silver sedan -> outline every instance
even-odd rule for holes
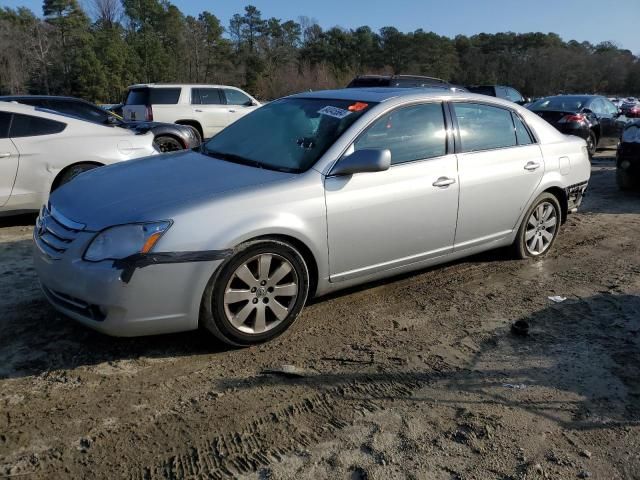
[[[88,326],[111,335],[128,336],[174,332],[203,327],[224,342],[243,346],[266,341],[284,332],[297,318],[307,299],[358,284],[434,265],[494,248],[511,245],[516,257],[538,257],[549,252],[568,213],[578,209],[591,172],[585,141],[562,134],[533,113],[510,102],[479,95],[417,89],[348,89],[300,94],[274,101],[237,121],[205,144],[200,152],[182,152],[128,162],[87,172],[56,191],[42,211],[35,229],[35,263],[45,295],[58,310]]]

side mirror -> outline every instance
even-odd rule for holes
[[[248,107],[253,106],[257,105],[255,104],[257,103],[251,100],[249,100],[247,101],[242,105]]]
[[[381,150],[371,149],[355,150],[353,153],[340,159],[330,172],[330,175],[351,175],[356,173],[375,172],[379,172],[389,170],[391,163],[391,152],[387,149]]]

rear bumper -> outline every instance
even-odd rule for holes
[[[571,213],[575,212],[579,206],[580,206],[585,195],[586,189],[588,185],[587,181],[569,186],[565,190],[567,196],[568,212]]]
[[[568,135],[572,135],[577,136],[586,140],[588,139],[590,132],[590,128],[586,125],[580,125],[574,124],[568,123],[570,124],[553,124],[560,132]]]

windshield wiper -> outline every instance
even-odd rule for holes
[[[234,163],[242,164],[259,168],[263,168],[263,165],[259,162],[239,155],[233,154],[210,150],[204,148],[203,153],[209,156],[217,158]]]

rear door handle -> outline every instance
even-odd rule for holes
[[[198,113],[202,113],[202,110],[200,109],[195,109],[194,111]]]
[[[237,111],[233,109],[229,109],[228,112],[233,113],[234,113]]]
[[[0,158],[6,158],[11,156],[11,153],[9,152],[3,152],[1,153],[0,154]]]
[[[532,161],[529,161],[523,168],[529,171],[533,171],[537,169],[541,166],[540,163]]]
[[[432,184],[433,186],[442,188],[447,187],[453,184],[457,181],[453,178],[447,177],[440,177]]]

